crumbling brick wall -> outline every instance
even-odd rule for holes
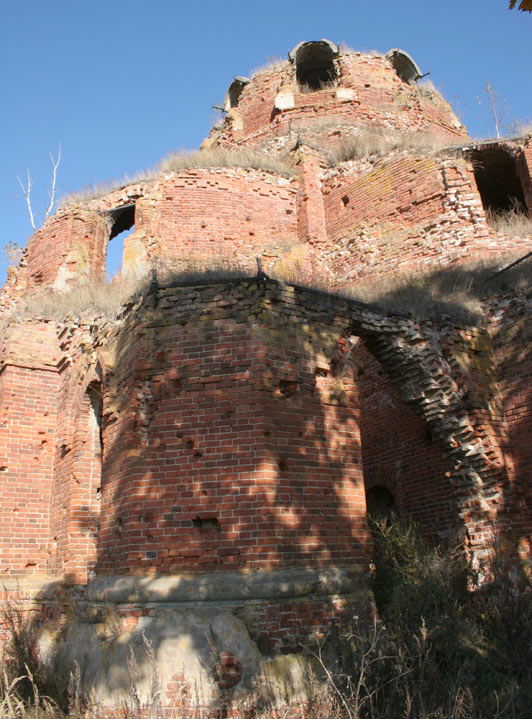
[[[346,138],[353,137],[352,127],[384,128],[392,132],[426,132],[451,144],[458,139],[468,137],[465,129],[456,118],[448,104],[435,92],[424,92],[400,79],[386,57],[341,50],[335,62],[339,78],[328,86],[311,92],[298,86],[295,65],[287,61],[257,73],[243,88],[236,107],[230,109],[222,126],[214,127],[208,142],[225,147],[266,145],[272,152],[285,151],[301,137],[307,141],[311,139],[329,149],[335,148]],[[336,127],[334,134],[327,130],[332,124]]]
[[[530,560],[532,544],[532,494],[529,469],[532,465],[532,446],[530,440],[532,429],[532,401],[531,382],[532,364],[528,350],[530,339],[529,317],[530,309],[530,299],[525,292],[508,292],[493,294],[487,306],[488,314],[494,339],[494,349],[497,361],[501,398],[501,408],[504,418],[501,435],[505,450],[504,454],[512,484],[512,490],[508,500],[509,537],[520,550],[522,558]]]

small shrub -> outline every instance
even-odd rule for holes
[[[532,120],[529,120],[524,123],[517,126],[517,134],[519,137],[523,137],[527,136],[532,135]]]

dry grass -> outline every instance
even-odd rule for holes
[[[250,168],[274,173],[287,177],[291,177],[293,173],[293,167],[289,161],[254,150],[247,149],[235,150],[226,150],[219,147],[205,150],[193,152],[175,152],[161,162],[160,169],[161,174],[194,168],[233,167]]]
[[[117,276],[110,282],[106,284],[83,284],[66,291],[55,291],[47,289],[37,291],[23,300],[13,311],[11,315],[12,319],[39,318],[60,321],[64,320],[67,316],[78,317],[85,315],[98,315],[108,318],[113,318],[117,316],[124,305],[135,300],[147,290],[149,283],[145,280]]]
[[[89,202],[104,196],[114,191],[130,185],[149,182],[157,178],[160,174],[154,169],[147,169],[134,174],[127,174],[117,179],[106,181],[100,183],[84,186],[79,190],[68,193],[60,198],[57,203],[59,208],[65,208],[69,206]]]
[[[518,125],[517,130],[517,135],[520,137],[525,137],[529,135],[532,135],[532,120],[528,120],[522,124]]]
[[[166,260],[156,267],[158,280],[162,285],[172,284],[176,285],[181,284],[219,282],[248,278],[255,274],[242,266],[237,258],[210,255],[199,253],[189,253],[185,259],[179,260]]]
[[[319,87],[314,87],[310,85],[303,83],[299,83],[298,87],[301,94],[309,94],[324,90],[332,90],[336,88],[338,84],[336,80],[328,80],[326,81],[320,81]]]
[[[30,624],[10,620],[9,640],[0,677],[0,719],[101,719],[112,716],[127,719],[210,719],[216,716],[235,716],[265,719],[296,717],[303,719],[515,719],[529,717],[532,697],[532,608],[530,580],[516,561],[515,547],[499,542],[495,549],[490,584],[471,593],[470,584],[474,577],[466,562],[462,541],[443,548],[425,543],[413,523],[401,523],[393,514],[385,518],[370,518],[374,544],[375,573],[372,582],[381,621],[355,617],[348,623],[336,625],[323,640],[303,650],[310,656],[314,674],[306,676],[304,695],[295,703],[287,675],[282,707],[269,689],[267,674],[257,677],[258,700],[231,705],[231,694],[220,693],[217,707],[207,707],[200,687],[186,687],[173,704],[165,707],[155,651],[146,638],[142,676],[133,650],[126,664],[127,684],[121,704],[113,709],[98,706],[84,696],[83,675],[76,663],[55,689],[58,695],[46,695],[61,672],[59,664],[45,664],[36,652]]]
[[[255,169],[273,173],[286,177],[291,177],[293,173],[293,168],[289,161],[254,150],[227,150],[220,148],[212,148],[204,150],[176,152],[161,160],[157,166],[132,175],[126,175],[118,179],[85,188],[79,191],[70,193],[61,198],[59,202],[60,207],[87,202],[98,198],[129,185],[149,182],[157,179],[163,175],[172,172],[177,172],[193,168],[227,168],[238,167]]]
[[[377,305],[391,311],[405,312],[421,319],[431,317],[451,316],[459,320],[474,324],[480,323],[483,318],[482,300],[488,292],[512,289],[528,289],[532,287],[530,268],[532,260],[527,260],[497,277],[491,280],[493,275],[517,259],[517,255],[507,255],[494,261],[478,261],[467,264],[440,269],[434,269],[413,274],[400,274],[356,282],[349,287],[342,290],[341,294],[365,303]]]
[[[532,235],[532,218],[522,210],[519,205],[514,205],[514,207],[506,212],[495,212],[488,209],[486,212],[486,219],[491,228],[498,232],[509,235],[523,236],[524,235]]]
[[[256,67],[250,72],[251,78],[255,78],[257,75],[274,70],[275,69],[279,69],[283,66],[289,64],[289,61],[279,57],[267,57],[264,63]]]
[[[48,288],[37,291],[22,300],[12,312],[6,317],[4,321],[34,318],[62,321],[68,317],[99,316],[109,319],[117,318],[125,306],[136,303],[150,291],[151,275],[148,271],[143,277],[118,273],[109,283],[91,284],[83,284],[64,291],[55,291]],[[159,285],[219,282],[250,277],[252,273],[242,268],[236,260],[217,256],[209,256],[197,253],[189,255],[183,261],[166,261],[155,266]]]
[[[426,97],[430,99],[442,99],[441,93],[438,90],[434,84],[431,79],[426,79],[421,82],[415,84],[417,90],[419,95]]]
[[[358,54],[366,56],[379,57],[383,57],[384,53],[378,50],[374,49],[365,49],[359,50],[350,46],[346,42],[341,41],[338,46],[341,53],[346,54],[352,54],[356,55]]]
[[[361,129],[356,138],[345,141],[340,147],[330,154],[330,162],[331,166],[347,161],[365,158],[374,155],[382,156],[394,150],[413,150],[421,153],[434,152],[448,145],[448,141],[441,140],[425,132],[399,133],[379,131],[370,129]]]
[[[508,254],[492,261],[483,260],[439,269],[430,269],[414,273],[400,273],[356,281],[338,288],[307,246],[297,245],[279,259],[269,273],[272,279],[343,296],[393,312],[402,312],[423,319],[448,315],[459,321],[477,324],[484,318],[483,300],[487,292],[532,289],[531,258],[491,279],[500,270],[507,267],[522,255]],[[64,292],[47,290],[38,291],[26,298],[10,313],[5,316],[4,321],[40,318],[61,321],[70,316],[75,318],[100,316],[109,319],[119,317],[124,307],[136,303],[149,292],[151,276],[137,277],[118,275],[108,284],[84,284]],[[156,267],[158,284],[163,285],[201,284],[250,279],[256,275],[256,269],[243,266],[234,258],[195,253],[182,260],[165,261]]]

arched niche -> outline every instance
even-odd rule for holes
[[[312,91],[319,90],[324,86],[337,80],[338,75],[335,63],[335,59],[338,54],[338,47],[333,43],[325,39],[318,41],[302,42],[295,46],[289,54],[290,61],[295,65],[296,79],[299,85]]]
[[[224,97],[222,108],[226,112],[238,105],[240,96],[245,86],[250,82],[249,78],[241,76],[236,76],[230,85]]]
[[[366,493],[366,508],[368,519],[388,519],[393,514],[397,514],[397,505],[394,495],[384,486],[377,485],[370,488]]]
[[[493,146],[478,147],[469,153],[477,186],[479,191],[484,209],[488,213],[497,215],[513,211],[527,215],[527,207],[524,193],[517,167],[517,157],[511,153],[499,147]]]
[[[386,53],[385,58],[389,61],[399,77],[405,82],[409,84],[412,84],[422,77],[421,71],[411,56],[403,50],[396,48],[394,48]]]

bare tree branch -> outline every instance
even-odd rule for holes
[[[32,185],[30,172],[28,167],[27,170],[27,187],[25,187],[18,175],[16,176],[24,195],[28,209],[31,225],[34,231],[36,231],[36,228],[33,215],[31,203],[31,189]]]
[[[46,211],[45,215],[45,219],[48,217],[53,207],[55,195],[56,183],[56,179],[57,169],[59,165],[61,157],[61,143],[59,143],[57,158],[55,161],[51,153],[49,153],[53,168],[51,189],[50,194],[50,203]]]
[[[46,220],[52,211],[55,199],[57,175],[57,169],[60,163],[61,157],[61,143],[59,143],[57,158],[55,160],[51,152],[49,154],[52,165],[51,189],[49,193],[50,201],[44,215],[44,220]],[[27,206],[31,224],[33,231],[37,230],[33,213],[31,199],[31,194],[32,182],[30,172],[28,167],[27,172],[27,185],[23,183],[18,175],[16,176],[25,198]]]

